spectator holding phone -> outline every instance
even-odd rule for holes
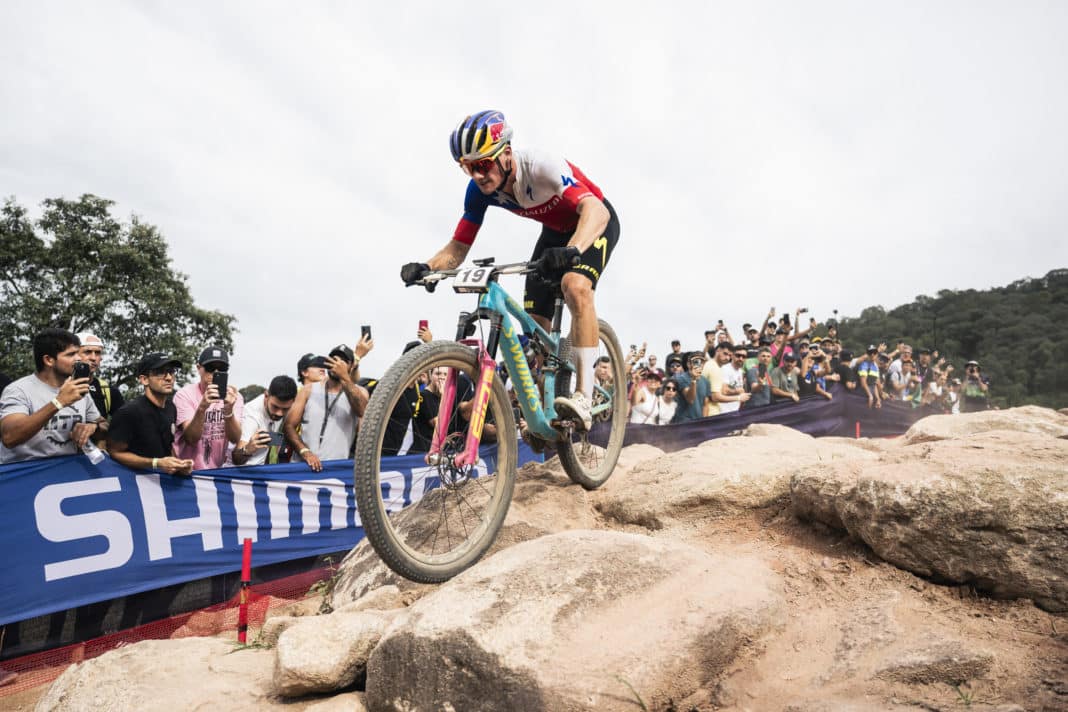
[[[288,460],[279,457],[284,447],[283,423],[296,398],[298,391],[296,382],[288,376],[280,375],[272,379],[267,391],[245,405],[240,439],[232,454],[233,464],[238,466],[247,465],[274,464]]]
[[[328,379],[303,387],[284,420],[284,430],[286,438],[299,458],[304,460],[314,472],[322,471],[322,460],[347,459],[354,445],[358,421],[365,411],[369,398],[368,390],[359,384],[359,363],[373,348],[374,343],[369,333],[364,333],[354,350],[342,343],[330,351],[327,360],[329,366]]]
[[[188,476],[194,467],[193,460],[175,457],[174,435],[176,430],[177,412],[171,398],[174,392],[175,375],[181,368],[181,362],[161,352],[152,352],[142,358],[137,365],[137,377],[144,390],[142,395],[127,402],[115,413],[108,435],[109,452],[115,461],[131,469],[146,469],[181,476]]]
[[[763,346],[758,350],[757,364],[746,371],[746,379],[751,399],[744,404],[743,408],[747,410],[757,407],[770,405],[772,396],[772,386],[770,366],[772,359],[770,348]]]
[[[649,423],[657,409],[658,404],[657,395],[662,380],[659,374],[643,367],[638,369],[630,397],[631,408],[630,413],[630,422],[640,424]]]
[[[228,384],[229,356],[221,347],[207,347],[199,356],[197,366],[199,380],[180,389],[174,396],[178,424],[175,435],[176,452],[179,458],[193,460],[195,470],[222,468],[227,461],[230,445],[237,443],[241,435],[241,420],[243,413],[243,399],[235,387]]]
[[[965,375],[960,390],[960,412],[964,413],[981,411],[989,408],[989,380],[982,376],[980,364],[972,359],[965,364]]]
[[[678,385],[679,391],[679,400],[673,423],[687,422],[701,418],[703,406],[710,392],[709,381],[701,376],[707,359],[702,351],[693,351],[687,353],[684,359],[686,366],[683,371],[673,376]]]
[[[80,346],[77,335],[63,329],[47,328],[34,336],[33,347],[36,372],[12,382],[3,391],[0,400],[0,464],[77,453],[97,428],[101,417],[89,394],[90,368],[81,362],[84,374],[74,377]]]

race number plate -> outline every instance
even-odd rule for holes
[[[475,267],[461,270],[457,273],[453,279],[453,288],[456,293],[480,293],[488,291],[488,284],[493,271],[487,267]]]

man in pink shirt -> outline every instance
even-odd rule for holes
[[[180,459],[193,459],[193,470],[222,468],[227,461],[230,446],[240,440],[243,411],[243,399],[235,387],[227,383],[225,394],[219,394],[219,387],[213,383],[216,372],[228,372],[228,353],[219,347],[208,347],[200,354],[197,366],[199,382],[190,384],[179,390],[174,397],[178,424],[175,436],[176,456]]]

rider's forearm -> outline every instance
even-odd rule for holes
[[[578,207],[579,217],[575,232],[567,245],[575,247],[582,253],[591,247],[597,238],[603,235],[610,218],[609,211],[601,200],[592,195],[581,200]]]
[[[429,259],[427,263],[431,270],[443,270],[454,269],[460,266],[463,262],[470,250],[471,246],[456,240],[450,240],[439,252]]]

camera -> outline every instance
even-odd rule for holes
[[[804,308],[800,308],[799,311],[801,313],[806,313],[810,310],[806,307],[802,307]]]
[[[83,361],[79,361],[74,363],[71,379],[86,379],[91,377],[91,369],[89,364]]]

